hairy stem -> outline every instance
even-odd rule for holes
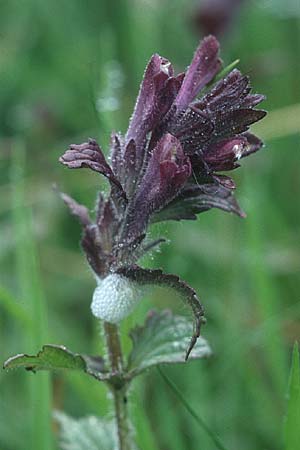
[[[113,380],[115,380],[109,384],[112,392],[114,404],[116,425],[117,426],[118,446],[118,450],[131,450],[131,443],[128,417],[127,394],[128,385],[123,378],[123,359],[121,346],[118,329],[117,325],[111,324],[107,322],[104,322],[104,327],[106,342],[111,369],[112,374],[114,375]]]

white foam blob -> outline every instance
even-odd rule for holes
[[[125,277],[117,274],[111,274],[103,279],[97,279],[98,285],[94,292],[91,307],[93,315],[98,318],[111,323],[117,323],[129,315],[133,310],[143,295],[143,289]]]

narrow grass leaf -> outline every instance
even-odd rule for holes
[[[287,415],[285,425],[285,450],[296,450],[299,448],[300,438],[300,374],[299,355],[299,351],[298,344],[297,341],[294,345],[292,360],[292,365],[290,374],[288,394],[288,404]]]
[[[0,304],[5,311],[15,320],[20,324],[29,327],[31,324],[31,320],[29,316],[23,307],[19,304],[17,299],[4,287],[0,285]]]
[[[25,144],[21,141],[15,141],[13,149],[11,172],[12,198],[13,213],[12,218],[16,249],[16,277],[19,283],[20,297],[24,299],[28,315],[32,321],[32,326],[24,330],[24,334],[20,336],[20,340],[24,339],[30,351],[40,347],[47,336],[47,317],[46,304],[41,282],[37,252],[33,234],[33,225],[32,212],[26,201],[25,170]],[[30,433],[30,441],[27,447],[47,450],[52,450],[51,409],[51,391],[49,375],[44,373],[38,377],[28,379],[28,417]]]
[[[164,380],[189,413],[195,420],[200,427],[204,430],[214,443],[218,450],[228,450],[222,443],[216,433],[214,433],[211,429],[196,412],[190,404],[186,400],[175,384],[173,382],[162,370],[159,366],[158,371]]]

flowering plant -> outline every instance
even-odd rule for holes
[[[235,69],[217,80],[221,67],[218,42],[212,35],[201,42],[187,71],[176,76],[170,61],[156,54],[152,56],[146,69],[133,114],[126,134],[113,133],[111,137],[110,155],[107,161],[95,139],[79,145],[71,145],[59,161],[71,169],[88,168],[105,176],[110,184],[109,196],[99,193],[94,221],[90,217],[88,209],[65,194],[60,195],[81,224],[83,231],[81,244],[97,282],[91,305],[92,313],[104,322],[109,364],[102,359],[73,354],[61,347],[47,346],[35,357],[20,355],[6,362],[6,367],[20,365],[20,358],[32,369],[45,368],[45,357],[55,367],[59,357],[68,368],[79,368],[100,380],[107,382],[114,395],[119,449],[131,449],[131,435],[126,416],[126,393],[132,377],[151,365],[166,362],[182,362],[189,357],[207,356],[211,351],[204,338],[199,338],[204,311],[195,291],[176,275],[167,274],[157,269],[145,269],[138,265],[138,259],[164,239],[151,241],[146,233],[152,223],[170,220],[196,219],[196,215],[212,208],[217,208],[245,217],[234,196],[235,183],[229,176],[219,173],[239,168],[239,160],[260,149],[263,143],[248,131],[250,125],[264,117],[266,113],[255,108],[265,97],[252,93],[248,78]],[[193,331],[187,319],[174,316],[168,312],[150,314],[144,326],[132,331],[133,349],[126,366],[122,353],[117,324],[129,314],[142,296],[144,285],[164,285],[175,289],[191,308],[194,316]],[[165,342],[177,341],[179,352],[172,354],[171,345],[166,353],[157,351],[156,333],[158,329],[170,330],[165,333]],[[143,348],[146,335],[151,347],[156,349],[155,358],[149,356]],[[187,343],[188,333],[193,334],[184,354],[184,347]]]

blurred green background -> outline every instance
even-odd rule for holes
[[[80,227],[70,215],[52,188],[53,183],[93,209],[97,191],[107,187],[102,178],[88,171],[68,171],[56,161],[68,145],[94,137],[107,149],[110,129],[125,131],[145,65],[151,54],[157,52],[171,60],[179,72],[187,65],[200,38],[209,29],[210,21],[200,10],[206,2],[182,0],[0,0],[0,198],[1,238],[0,306],[1,360],[20,352],[36,352],[43,343],[64,344],[73,351],[91,353],[102,352],[98,329],[89,311],[94,281],[79,247]],[[265,140],[266,146],[260,153],[242,162],[243,167],[233,174],[238,185],[237,196],[248,216],[245,221],[217,210],[202,214],[197,222],[162,224],[152,232],[168,238],[170,242],[146,261],[147,265],[178,274],[196,289],[205,306],[208,321],[203,332],[213,348],[214,356],[209,360],[164,369],[197,412],[221,438],[229,450],[278,450],[283,446],[283,422],[292,344],[300,335],[300,249],[299,245],[300,219],[299,125],[300,109],[300,14],[298,1],[244,1],[220,36],[224,64],[240,58],[240,69],[251,76],[254,91],[268,95],[263,107],[269,111],[267,118],[253,129]],[[105,387],[79,374],[54,375],[1,371],[0,450],[54,450],[58,445],[50,440],[49,405],[78,417],[90,414],[111,415]],[[135,382],[131,397],[138,444],[142,450],[212,450],[216,448],[204,431],[198,427],[154,369]],[[171,308],[178,313],[189,314],[171,292],[159,291],[144,301],[123,325],[124,333],[137,322],[141,323],[150,308]],[[131,343],[125,338],[124,346],[128,351]],[[229,1],[226,12],[231,13]]]

